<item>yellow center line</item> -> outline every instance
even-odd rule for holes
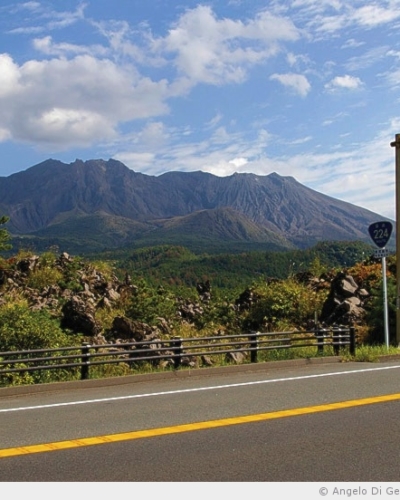
[[[69,449],[111,443],[175,434],[242,424],[251,423],[322,412],[344,409],[354,407],[400,400],[400,393],[386,395],[326,404],[271,412],[251,415],[227,418],[165,427],[85,438],[80,438],[69,440],[4,449],[0,449],[0,458],[2,458]]]

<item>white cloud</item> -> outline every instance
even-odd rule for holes
[[[127,21],[119,21],[97,22],[91,20],[90,24],[107,40],[110,51],[114,53],[118,58],[125,57],[125,56],[136,63],[157,66],[161,66],[165,64],[165,60],[157,54],[153,54],[151,48],[152,43],[151,36],[143,26],[139,31],[133,31]],[[134,37],[135,43],[132,42],[131,37]]]
[[[49,30],[59,30],[70,26],[80,21],[84,20],[85,16],[84,12],[87,6],[86,2],[79,4],[75,11],[57,11],[40,4],[39,2],[25,2],[27,3],[17,5],[13,10],[17,12],[21,10],[30,10],[32,14],[37,14],[31,19],[22,18],[21,25],[16,28],[9,30],[9,33],[16,34],[30,34],[43,32]]]
[[[169,132],[166,128],[162,122],[149,122],[136,136],[133,142],[139,143],[146,148],[159,148],[165,145],[169,138]]]
[[[387,73],[385,76],[386,76],[386,80],[391,87],[395,87],[395,88],[400,86],[400,69],[398,69]]]
[[[153,165],[155,160],[155,155],[152,153],[147,153],[123,152],[125,153],[120,153],[114,156],[115,159],[120,161],[133,170],[140,170],[147,169]]]
[[[92,46],[79,45],[67,43],[54,43],[51,36],[47,36],[40,38],[36,38],[32,41],[34,49],[46,55],[58,56],[62,56],[78,54],[105,55],[109,53],[108,49],[100,45]]]
[[[0,99],[11,95],[15,93],[17,89],[20,75],[18,67],[13,61],[11,57],[7,54],[0,54]]]
[[[279,82],[286,87],[288,87],[295,91],[298,94],[303,97],[307,95],[311,89],[311,85],[305,76],[303,75],[291,73],[285,74],[275,74],[271,75],[270,80],[275,80]]]
[[[355,39],[347,39],[342,46],[342,48],[356,48],[364,45],[366,43]]]
[[[12,5],[5,6],[2,8],[4,11],[8,11],[13,14],[19,14],[26,10],[31,12],[29,13],[34,13],[32,12],[36,11],[40,12],[42,9],[40,2],[34,1],[27,1],[29,2],[19,3],[15,3],[11,6]]]
[[[214,132],[210,140],[213,144],[226,144],[231,142],[231,136],[229,132],[227,131],[225,127],[221,126],[214,131]]]
[[[89,144],[113,137],[119,123],[137,119],[148,118],[166,113],[168,109],[164,101],[167,94],[167,85],[166,81],[154,82],[147,78],[142,78],[128,68],[119,67],[110,60],[99,60],[87,55],[70,59],[52,59],[48,61],[31,61],[19,66],[8,56],[3,54],[0,59],[0,128],[7,131],[9,136],[16,140],[52,144],[63,149],[75,145]]]
[[[339,112],[334,116],[330,118],[325,120],[322,122],[322,126],[326,126],[331,125],[336,122],[343,119],[348,116],[348,113],[346,112]]]
[[[332,91],[339,89],[343,89],[354,90],[358,89],[364,85],[360,79],[360,78],[348,75],[342,76],[337,76],[325,85],[325,89]]]
[[[9,130],[4,129],[0,128],[0,143],[11,139],[11,136]]]
[[[40,8],[40,3],[35,1],[30,1],[28,2],[27,2],[20,4],[20,9],[36,10]]]
[[[362,25],[366,26],[371,27],[382,24],[386,24],[400,18],[400,10],[398,2],[390,2],[387,8],[376,5],[369,5],[363,6],[355,10],[353,17],[354,21]]]
[[[383,45],[371,49],[362,54],[358,54],[358,55],[349,59],[345,64],[345,68],[350,71],[355,71],[367,68],[372,66],[389,55],[389,50],[388,46]]]
[[[235,158],[229,161],[236,169],[242,167],[248,163],[248,160],[245,158]]]
[[[380,5],[376,2],[369,2],[369,5],[365,5],[366,0],[352,0],[351,2],[330,0],[325,1],[321,0],[295,0],[291,3],[291,7],[299,9],[297,14],[297,18],[304,21],[308,28],[310,35],[316,38],[321,38],[329,37],[333,34],[345,29],[349,30],[354,28],[369,29],[384,25],[393,25],[393,21],[400,19],[400,7],[397,0],[381,0]]]
[[[297,67],[301,65],[302,64],[306,64],[307,66],[310,62],[309,57],[305,55],[301,54],[294,54],[290,52],[289,52],[286,57],[289,66],[293,67]]]
[[[200,5],[196,8],[186,12],[169,32],[165,38],[154,40],[153,47],[157,50],[161,50],[168,54],[176,54],[173,63],[181,76],[188,79],[185,84],[189,85],[201,82],[216,85],[226,83],[237,83],[242,82],[246,79],[248,67],[261,63],[278,52],[280,41],[295,41],[300,36],[298,31],[290,20],[283,18],[276,17],[265,11],[245,22],[228,19],[217,19],[210,7]]]
[[[222,115],[219,113],[218,113],[206,124],[206,128],[213,128],[217,125],[219,124],[222,119]]]
[[[56,144],[60,142],[60,138],[67,137],[69,142],[78,145],[86,145],[91,143],[94,137],[112,137],[115,133],[109,120],[105,117],[97,113],[84,110],[79,110],[63,108],[53,108],[43,112],[37,116],[30,116],[21,128],[21,134],[28,136],[30,141],[35,141]]]
[[[303,137],[296,140],[290,141],[290,144],[293,145],[298,145],[306,143],[312,140],[312,137],[310,136],[305,136],[307,137]]]
[[[84,11],[88,4],[81,3],[74,12],[65,11],[61,12],[53,11],[45,13],[45,17],[51,18],[48,24],[48,29],[57,29],[64,28],[76,23],[76,22],[84,19]]]

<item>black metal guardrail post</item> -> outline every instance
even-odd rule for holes
[[[355,356],[356,350],[356,346],[355,327],[353,326],[351,326],[349,330],[350,334],[350,344],[349,348],[350,354],[351,356]]]
[[[324,346],[324,335],[326,331],[325,329],[318,329],[316,332],[317,343],[318,349],[318,354],[323,354]]]
[[[181,364],[181,362],[183,354],[183,345],[182,338],[178,337],[173,337],[173,341],[171,342],[171,346],[175,356],[174,359],[174,366],[176,370]]]
[[[249,335],[250,347],[250,359],[251,363],[257,363],[258,361],[258,337],[257,332],[253,332]]]
[[[334,353],[337,357],[339,355],[340,349],[340,338],[341,338],[340,334],[341,330],[340,327],[335,326],[333,327],[332,328],[332,338]]]
[[[81,380],[84,380],[89,379],[90,357],[89,358],[90,353],[89,351],[90,347],[90,343],[86,342],[83,342],[81,348],[82,355],[81,358],[82,363],[81,370]]]

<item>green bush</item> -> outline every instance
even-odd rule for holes
[[[79,344],[80,340],[77,336],[73,337],[62,331],[57,320],[53,318],[45,311],[32,312],[24,303],[11,304],[0,306],[0,352],[16,351],[65,347]],[[77,378],[79,374],[77,369],[58,369],[29,372],[22,369],[28,365],[25,357],[21,356],[21,361],[17,364],[0,365],[0,369],[20,368],[22,371],[0,374],[0,385],[14,385],[44,383]],[[53,357],[62,353],[48,353]]]
[[[219,329],[224,331],[227,327],[232,334],[240,322],[238,317],[234,308],[227,298],[220,295],[219,290],[212,293],[211,300],[202,304],[203,313],[194,319],[194,324],[198,330],[205,329],[210,331]]]
[[[48,312],[44,310],[38,311],[31,311],[27,305],[11,303],[0,307],[0,352],[15,350],[26,350],[46,348],[55,348],[63,346],[71,345],[72,338],[60,329],[58,320],[51,317]]]
[[[270,331],[291,328],[304,328],[307,322],[314,319],[316,314],[318,317],[327,294],[323,292],[317,293],[313,291],[307,286],[292,279],[283,281],[263,282],[253,287],[254,294],[258,297],[248,313],[244,321],[244,326],[249,329],[265,329]]]
[[[172,321],[176,319],[177,313],[176,298],[162,287],[154,288],[148,285],[145,280],[141,280],[135,284],[136,287],[133,292],[128,305],[127,308],[126,314],[129,318],[147,323],[151,325],[155,324],[158,317],[164,318],[168,321]]]

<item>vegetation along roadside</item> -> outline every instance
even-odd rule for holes
[[[0,352],[80,346],[84,340],[95,345],[147,341],[156,343],[156,339],[188,338],[240,333],[254,330],[267,332],[311,329],[319,325],[355,325],[358,337],[357,359],[372,361],[379,355],[383,339],[382,264],[371,257],[371,247],[361,242],[323,242],[310,249],[284,252],[249,252],[245,254],[196,254],[181,246],[160,246],[133,250],[128,248],[85,257],[73,256],[54,248],[41,253],[21,249],[15,254],[5,253],[9,248],[9,234],[3,226],[0,230],[0,249],[4,256],[0,258]],[[21,371],[0,375],[0,386],[67,380],[78,376],[75,370],[24,372],[21,359]],[[114,376],[173,368],[170,364],[144,363],[139,366],[122,362],[93,370],[91,376]],[[387,269],[390,333],[392,340],[395,334],[395,258],[389,256]],[[270,351],[263,361],[283,359],[294,356],[309,357],[315,355],[305,348],[292,351]],[[229,362],[225,357],[213,357],[206,362],[215,365]],[[1,217],[0,225],[5,226],[9,218]],[[398,352],[394,344],[389,352]]]

